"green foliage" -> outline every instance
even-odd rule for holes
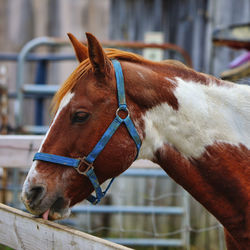
[[[7,246],[0,244],[0,250],[13,250],[13,249]]]

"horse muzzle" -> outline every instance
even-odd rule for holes
[[[52,197],[48,196],[46,186],[42,185],[35,185],[33,186],[26,183],[25,184],[22,191],[21,198],[27,210],[31,213],[37,216],[47,220],[57,220],[65,218],[69,216],[70,215],[69,200],[68,202],[61,196],[56,194]]]

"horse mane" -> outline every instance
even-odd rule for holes
[[[52,101],[52,112],[54,113],[58,108],[62,99],[68,92],[72,90],[79,79],[85,75],[92,69],[91,64],[89,58],[87,58],[87,59],[81,62],[78,66],[71,74],[68,78],[62,85],[55,95]],[[186,66],[180,62],[173,60],[165,60],[161,62],[155,62],[148,60],[137,54],[130,52],[120,50],[111,48],[107,48],[109,49],[104,49],[106,56],[110,59],[117,59],[134,62],[148,64],[162,64],[160,65],[166,64],[170,64],[174,66],[185,68],[187,68],[187,66]]]

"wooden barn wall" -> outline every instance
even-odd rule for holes
[[[73,33],[80,39],[85,39],[84,32],[91,31],[101,40],[108,40],[110,0],[73,0],[75,1],[67,0],[0,0],[0,52],[5,52],[18,53],[27,42],[34,38],[44,36],[60,37],[67,40],[67,32]],[[76,66],[76,62],[71,62],[51,63],[49,69],[47,81],[52,84],[62,84]],[[16,81],[16,64],[12,62],[8,63],[0,61],[0,65],[6,65],[9,74],[7,74],[9,91],[15,91]],[[26,100],[26,110],[24,119],[28,124],[32,124],[34,119],[33,101]],[[28,67],[25,76],[25,80],[30,83],[34,82],[36,69],[34,65],[32,67]],[[10,119],[11,127],[15,127],[14,117],[13,102],[11,102],[10,108]],[[73,53],[71,46],[59,50],[67,53]],[[48,110],[46,117],[47,123],[50,119]],[[44,47],[40,52],[47,51]],[[49,111],[49,102],[47,106]]]
[[[239,23],[250,22],[250,1],[248,0],[165,0],[112,0],[111,5],[111,14],[110,37],[113,39],[132,40],[143,40],[145,32],[150,31],[160,31],[164,33],[165,42],[173,43],[180,46],[190,53],[194,67],[196,70],[214,74],[218,76],[220,72],[226,68],[230,60],[234,58],[235,54],[231,49],[221,47],[215,49],[215,58],[211,58],[212,42],[211,44],[212,31],[217,28],[225,27],[231,24]]]

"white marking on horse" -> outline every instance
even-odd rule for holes
[[[185,157],[191,157],[198,158],[204,153],[206,146],[213,145],[216,141],[228,143],[235,145],[243,144],[250,149],[250,87],[242,85],[219,86],[215,84],[204,85],[190,81],[185,81],[176,77],[177,86],[174,92],[179,104],[179,109],[175,110],[165,102],[147,111],[143,117],[145,124],[145,135],[140,152],[139,158],[152,159],[157,149],[161,148],[165,143],[173,146]]]
[[[57,119],[58,118],[60,113],[63,109],[63,108],[67,106],[73,97],[74,95],[75,94],[70,92],[66,94],[61,101],[59,107],[55,116],[52,123],[51,123],[50,127],[47,132],[42,142],[38,151],[39,152],[41,152],[42,148],[43,145],[50,132],[51,129],[55,123]],[[35,169],[37,165],[37,161],[34,161],[30,169],[27,177],[25,183],[26,185],[26,181],[30,178],[32,179],[37,173],[36,169]]]
[[[164,77],[164,79],[168,81],[174,85],[176,85],[176,81],[168,77]]]
[[[139,71],[136,71],[137,73],[140,77],[141,78],[144,80],[145,78],[143,74]]]

